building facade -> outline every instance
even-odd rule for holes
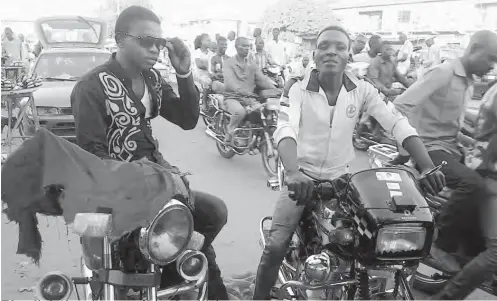
[[[403,31],[407,32],[418,31],[469,31],[483,29],[497,30],[497,1],[481,0],[363,0],[349,1],[335,1],[330,4],[335,13],[349,30],[359,32],[370,31]]]

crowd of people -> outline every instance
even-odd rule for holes
[[[329,26],[319,32],[312,60],[302,59],[282,97],[289,106],[282,106],[274,136],[285,171],[287,187],[282,190],[275,207],[270,235],[262,255],[256,279],[254,300],[268,299],[289,244],[306,205],[312,200],[313,182],[300,172],[300,167],[317,178],[332,179],[348,172],[354,156],[352,137],[359,114],[363,109],[380,123],[415,160],[422,175],[421,183],[429,193],[436,194],[446,185],[454,190],[439,227],[441,235],[434,245],[447,252],[454,252],[456,241],[473,238],[482,232],[486,239],[485,251],[481,252],[460,271],[435,298],[440,299],[463,299],[489,275],[497,271],[497,193],[495,189],[497,177],[497,103],[495,95],[485,103],[483,116],[474,143],[481,143],[481,162],[474,170],[464,166],[462,152],[459,144],[461,121],[471,88],[473,75],[481,76],[490,71],[497,62],[497,35],[489,31],[481,31],[474,34],[463,56],[445,64],[440,64],[435,50],[428,52],[424,67],[430,70],[414,83],[407,79],[413,47],[405,35],[400,36],[402,46],[396,56],[392,48],[377,35],[368,39],[359,35],[354,41],[342,26]],[[131,6],[120,13],[115,26],[116,40],[119,47],[108,62],[83,76],[75,86],[71,96],[78,146],[103,159],[130,161],[146,158],[171,170],[175,170],[160,154],[157,141],[152,134],[150,120],[160,115],[185,130],[194,129],[198,121],[200,97],[194,82],[200,82],[203,88],[235,93],[234,97],[225,97],[225,105],[233,116],[228,131],[230,135],[246,113],[245,108],[257,100],[258,92],[275,88],[262,73],[264,66],[283,66],[289,62],[283,42],[279,40],[279,29],[273,29],[271,41],[264,42],[259,28],[254,31],[254,41],[228,33],[227,38],[217,35],[214,43],[206,33],[197,37],[192,57],[183,41],[176,38],[168,40],[162,38],[161,21],[151,10],[137,6]],[[211,243],[226,223],[228,212],[223,200],[205,193],[195,192],[194,227],[206,237],[203,249],[209,263],[209,300],[228,300]],[[153,67],[162,48],[167,48],[171,64],[176,71],[179,97]],[[351,60],[369,62],[368,73],[373,84],[347,71],[347,65]],[[395,103],[398,111],[390,111],[377,89],[389,96],[397,96]],[[392,87],[393,77],[408,89],[402,94]],[[9,34],[7,46],[16,51],[19,44]],[[441,171],[431,172],[442,160],[448,163]],[[433,41],[427,40],[427,45],[433,48]],[[289,191],[294,192],[295,198],[289,198]]]

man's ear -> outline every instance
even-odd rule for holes
[[[116,33],[115,35],[116,45],[120,48],[124,47],[123,46],[124,41],[123,41],[124,39],[124,35],[120,33]]]

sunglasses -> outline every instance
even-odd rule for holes
[[[153,46],[155,46],[160,50],[164,49],[166,46],[166,39],[149,36],[142,36],[144,37],[139,36],[135,36],[128,33],[125,33],[125,35],[137,40],[141,47],[149,49]]]

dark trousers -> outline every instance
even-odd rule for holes
[[[484,179],[477,173],[470,169],[446,152],[440,151],[434,151],[429,153],[435,165],[437,165],[446,160],[448,164],[442,169],[445,175],[448,187],[455,190],[446,207],[441,212],[439,226],[441,235],[437,242],[437,246],[447,251],[454,251],[458,242],[469,244],[476,243],[482,236],[484,240],[483,251],[477,255],[456,275],[449,281],[444,289],[434,299],[443,299],[460,300],[464,299],[488,277],[497,272],[497,181],[490,179]]]
[[[429,152],[430,157],[435,165],[439,165],[443,161],[448,162],[442,169],[446,180],[447,186],[453,190],[451,197],[441,212],[437,223],[440,230],[441,236],[437,241],[437,245],[444,250],[450,252],[455,252],[461,242],[468,243],[459,239],[469,240],[475,237],[475,234],[481,233],[481,229],[478,225],[479,215],[479,209],[482,203],[487,197],[484,179],[475,171],[465,166],[461,159],[454,156],[447,152],[439,150]]]
[[[227,208],[223,200],[212,195],[197,191],[193,191],[192,195],[194,199],[194,208],[193,212],[194,226],[194,230],[204,235],[205,239],[203,248],[201,250],[205,255],[208,261],[208,300],[228,300],[227,290],[223,283],[220,270],[216,262],[216,255],[212,243],[218,234],[227,222],[228,213]],[[157,150],[150,158],[153,161],[170,170],[174,169],[162,156]],[[184,183],[188,186],[190,184]]]
[[[194,222],[194,227],[195,231],[202,233],[205,237],[204,245],[201,251],[204,253],[208,261],[208,300],[228,300],[227,290],[223,283],[221,276],[221,272],[216,262],[216,255],[212,243],[218,234],[227,222],[227,216],[228,214],[226,205],[222,200],[212,195],[202,192],[194,191],[195,204],[195,208],[193,212]]]

